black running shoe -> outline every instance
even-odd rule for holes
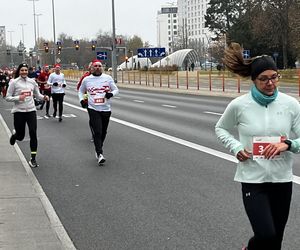
[[[59,122],[62,122],[62,117],[59,117]]]
[[[16,138],[16,132],[14,129],[10,138],[10,144],[13,145],[15,144]]]
[[[30,167],[33,168],[39,167],[39,166],[36,161],[37,160],[32,159],[28,162]]]

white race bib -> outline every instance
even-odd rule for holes
[[[105,93],[97,93],[97,94],[93,96],[94,105],[104,105],[106,101],[105,97]]]
[[[261,154],[267,146],[272,143],[279,143],[285,140],[287,138],[283,136],[273,136],[275,137],[269,136],[256,136],[258,137],[253,137],[253,147],[252,152],[253,156],[253,160],[260,159],[265,159],[265,156]],[[281,159],[282,157],[282,155],[278,154],[272,159]]]

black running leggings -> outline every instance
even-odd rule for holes
[[[292,193],[292,182],[287,182],[285,183],[260,183],[258,184],[242,183],[242,190],[244,206],[252,227],[254,235],[248,242],[248,250],[264,250],[269,249],[276,250],[280,250],[283,238],[285,228],[288,218]]]
[[[109,120],[111,115],[111,111],[96,111],[92,109],[88,108],[88,112],[90,120],[90,125],[93,137],[95,149],[98,155],[103,153],[103,144],[106,137],[108,125],[109,125]]]
[[[45,104],[46,102],[46,114],[49,114],[50,102],[51,95],[51,91],[45,90],[44,89],[43,94],[48,96],[49,97],[49,101],[43,101],[42,106],[41,104],[40,109],[43,109],[43,107]]]
[[[62,93],[52,93],[51,96],[52,94],[53,104],[54,113],[56,116],[57,110],[57,104],[58,102],[59,110],[59,117],[61,117],[63,112],[63,105],[64,95],[66,94]]]
[[[21,141],[25,138],[25,132],[26,122],[29,130],[30,142],[30,146],[31,152],[36,152],[38,144],[37,139],[37,122],[36,111],[31,111],[33,112],[18,112],[14,113],[14,127],[16,131],[16,135],[15,136],[16,140]]]

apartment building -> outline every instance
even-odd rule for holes
[[[171,53],[174,51],[174,46],[178,39],[178,9],[176,5],[172,4],[168,5],[166,5],[162,7],[161,8],[157,15],[157,43],[158,47],[164,47],[166,48],[166,52]]]

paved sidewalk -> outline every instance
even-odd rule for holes
[[[75,248],[49,201],[35,177],[24,156],[16,143],[13,147],[9,143],[10,132],[0,113],[0,250],[44,250],[75,249]]]

